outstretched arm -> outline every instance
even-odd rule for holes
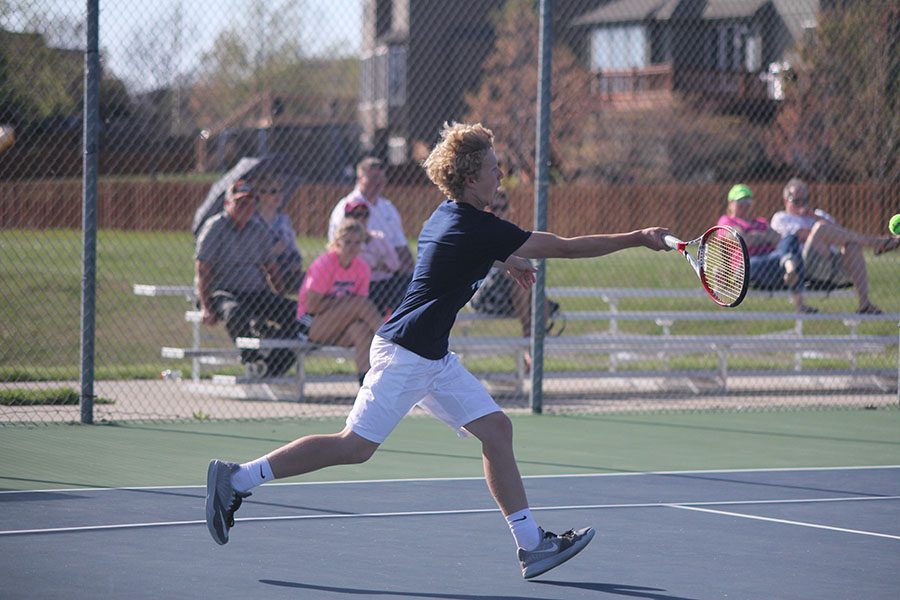
[[[526,258],[580,258],[604,256],[627,248],[638,247],[646,247],[653,250],[670,250],[663,240],[663,236],[671,234],[666,228],[652,227],[627,233],[601,234],[564,238],[552,233],[535,231],[531,234],[526,242],[515,251],[515,255]]]

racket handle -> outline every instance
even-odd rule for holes
[[[684,242],[676,237],[671,235],[666,235],[663,239],[664,243],[671,248],[675,250],[680,250],[679,245],[683,245]]]

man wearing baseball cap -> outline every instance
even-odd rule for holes
[[[207,220],[198,234],[195,257],[197,291],[203,323],[211,326],[223,320],[231,340],[240,337],[262,337],[272,329],[280,329],[284,337],[294,336],[296,308],[295,302],[282,296],[283,284],[277,268],[275,242],[266,224],[256,216],[257,196],[250,183],[242,179],[234,182],[226,192],[223,211]],[[275,376],[286,372],[294,361],[293,351],[274,351],[264,358],[251,350],[242,352],[242,361],[247,366],[248,374],[256,376]]]
[[[753,193],[749,186],[739,182],[729,190],[727,197],[727,212],[719,218],[718,225],[733,227],[745,240],[750,258],[750,285],[757,289],[769,290],[787,287],[791,293],[791,301],[799,312],[810,313],[817,312],[817,309],[804,304],[801,291],[803,286],[803,266],[800,241],[797,236],[787,236],[783,238],[771,228],[765,218],[752,216]]]

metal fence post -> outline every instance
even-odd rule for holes
[[[100,77],[99,54],[99,0],[87,0],[87,14],[84,85],[83,170],[83,200],[82,205],[83,249],[81,322],[80,405],[81,423],[93,424],[96,289],[97,188],[98,168],[99,82]]]
[[[535,159],[536,173],[535,208],[535,230],[547,230],[547,203],[549,172],[549,155],[552,43],[552,0],[540,0],[539,76]],[[535,283],[532,294],[532,336],[531,407],[533,413],[540,414],[543,409],[542,397],[545,324],[545,275],[546,261],[540,260]]]

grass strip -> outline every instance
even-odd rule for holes
[[[5,406],[64,406],[79,405],[80,397],[78,392],[71,388],[56,388],[54,389],[0,389],[0,405]],[[114,404],[113,400],[95,397],[94,404]]]

